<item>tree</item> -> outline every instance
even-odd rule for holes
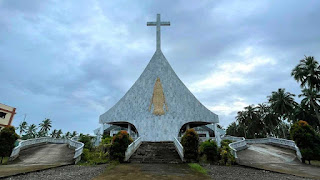
[[[259,114],[263,124],[263,128],[265,135],[269,135],[274,136],[275,134],[275,128],[279,125],[280,121],[279,117],[274,113],[271,107],[264,103],[260,104],[257,105],[259,106],[257,106]]]
[[[72,134],[68,131],[65,135],[64,137],[67,139],[69,139],[71,135]]]
[[[310,56],[306,57],[305,55],[305,58],[299,61],[301,62],[292,70],[291,75],[292,76],[293,76],[295,80],[301,83],[300,85],[302,89],[303,88],[316,89],[318,92],[320,89],[320,68],[319,63],[315,60],[313,56]]]
[[[33,138],[35,138],[37,134],[36,132],[37,128],[35,124],[31,124],[28,128],[26,134],[26,135],[28,139]]]
[[[59,129],[56,135],[56,138],[61,138],[61,136],[63,133],[61,129]]]
[[[18,128],[19,130],[20,135],[22,135],[22,133],[26,132],[27,128],[27,123],[28,122],[24,121],[20,123]]]
[[[319,107],[318,103],[320,102],[320,93],[313,89],[303,89],[302,92],[303,93],[298,96],[300,97],[304,97],[301,101],[301,105],[304,106],[309,107],[314,109],[315,113],[320,125],[320,120]]]
[[[58,130],[54,129],[51,134],[52,139],[53,138],[56,138],[57,136]]]
[[[293,139],[299,148],[303,157],[303,162],[305,162],[305,160],[308,160],[310,165],[310,160],[320,160],[320,135],[314,131],[314,129],[305,121],[298,121],[297,123],[293,124],[293,125],[290,130],[290,135],[292,140]]]
[[[48,134],[48,130],[49,132],[52,126],[51,123],[52,125],[52,121],[50,119],[46,118],[46,119],[42,121],[43,122],[39,124],[40,129],[41,128],[39,132],[39,134],[43,135],[41,136],[47,136]]]
[[[289,117],[290,118],[294,110],[295,106],[297,106],[297,104],[294,100],[294,97],[295,95],[288,92],[287,91],[286,93],[284,88],[279,88],[277,92],[273,91],[271,95],[272,96],[268,96],[268,100],[273,111],[283,119],[288,118],[288,120],[290,120]]]
[[[75,131],[73,131],[72,135],[71,133],[71,138],[75,137],[76,135],[77,137],[77,132]]]
[[[263,136],[263,132],[259,131],[262,129],[263,129],[263,123],[261,120],[260,114],[259,113],[256,107],[253,106],[255,105],[251,105],[244,108],[244,111],[239,111],[236,117],[237,120],[239,124],[239,127],[243,130],[245,138],[254,138],[257,136]]]
[[[0,131],[0,150],[1,162],[0,164],[2,164],[3,157],[7,157],[10,156],[11,153],[13,148],[14,148],[14,144],[15,142],[19,137],[15,132],[15,128],[13,126],[9,126],[7,127],[6,127]]]
[[[244,111],[239,111],[237,114],[236,119],[238,122],[240,127],[241,125],[241,130],[243,130],[244,135],[245,139],[247,137],[247,133],[246,132],[248,128],[248,124],[246,116],[246,112]]]
[[[233,136],[238,136],[238,127],[236,123],[237,122],[234,122],[232,123],[227,127],[226,134]]]

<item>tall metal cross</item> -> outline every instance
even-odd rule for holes
[[[147,22],[147,26],[157,26],[157,30],[156,31],[157,35],[156,40],[156,48],[157,52],[159,50],[161,50],[161,36],[160,27],[163,26],[170,26],[170,22],[169,21],[165,22],[161,22],[160,18],[160,14],[157,14],[157,21],[155,22]]]

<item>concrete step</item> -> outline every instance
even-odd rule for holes
[[[136,151],[131,157],[129,161],[133,163],[157,163],[162,164],[166,163],[173,164],[182,163],[180,157],[177,152],[173,143],[174,142],[143,142],[140,146]]]

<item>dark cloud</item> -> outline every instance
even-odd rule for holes
[[[138,3],[131,1],[70,1],[66,2],[52,1],[18,1],[6,0],[0,2],[0,76],[5,77],[0,88],[1,97],[0,102],[17,107],[18,113],[13,125],[17,125],[23,118],[23,114],[27,113],[27,120],[37,124],[46,117],[51,118],[54,122],[54,128],[61,128],[65,131],[75,130],[89,134],[98,124],[98,116],[116,103],[133,84],[140,75],[155,51],[155,27],[146,27],[146,21],[155,21],[157,13],[161,13],[162,20],[171,22],[171,27],[162,27],[162,49],[168,60],[180,78],[190,89],[194,89],[194,85],[208,78],[212,75],[227,74],[236,64],[240,64],[239,72],[231,73],[227,83],[216,88],[204,83],[201,92],[194,91],[195,96],[204,104],[220,115],[221,124],[226,126],[233,121],[236,113],[246,105],[267,102],[267,96],[281,87],[295,94],[300,94],[300,88],[290,75],[292,69],[304,55],[312,55],[320,59],[319,22],[320,13],[318,9],[320,2],[316,1],[205,1],[189,3],[182,1],[142,1]],[[247,72],[240,69],[245,67],[250,65],[255,66]],[[254,62],[260,59],[268,61],[255,65]],[[244,55],[249,48],[251,53]],[[223,69],[221,65],[230,66]],[[234,81],[241,78],[241,82]]]

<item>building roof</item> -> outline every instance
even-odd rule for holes
[[[197,98],[193,95],[176,74],[163,54],[161,50],[157,50],[139,78],[123,97],[111,108],[106,112],[100,116],[99,123],[124,122],[137,122],[137,121],[157,118],[168,119],[176,119],[185,123],[198,121],[212,123],[218,123],[219,121],[218,116],[209,110],[197,100]],[[149,108],[153,94],[155,84],[158,77],[160,78],[166,103],[168,108],[164,115],[158,116],[154,115],[149,109]]]

